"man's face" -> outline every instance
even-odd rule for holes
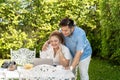
[[[62,34],[66,37],[70,36],[73,31],[73,28],[69,28],[68,26],[62,26],[61,29],[62,30]]]

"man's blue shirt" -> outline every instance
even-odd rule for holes
[[[65,44],[69,49],[73,57],[75,56],[77,50],[78,51],[83,51],[82,56],[81,54],[80,60],[82,60],[86,58],[92,54],[92,49],[90,44],[86,36],[86,34],[84,30],[76,26],[75,25],[73,33],[68,37],[65,37]]]

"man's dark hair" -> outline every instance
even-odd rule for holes
[[[60,27],[64,26],[68,26],[70,28],[75,26],[75,25],[73,20],[68,18],[64,18],[64,20],[63,18],[59,24]]]

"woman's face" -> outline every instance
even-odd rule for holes
[[[52,36],[51,38],[50,36],[50,40],[49,38],[51,46],[54,48],[58,48],[60,44],[60,41],[57,36]]]

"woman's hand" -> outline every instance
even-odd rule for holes
[[[62,52],[62,48],[60,44],[58,51],[56,52],[60,55]]]
[[[42,51],[48,50],[47,49],[47,48],[50,42],[48,41],[50,40],[46,41],[42,47]]]

